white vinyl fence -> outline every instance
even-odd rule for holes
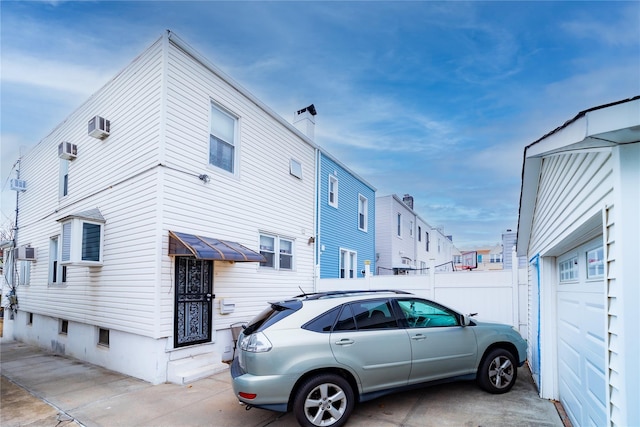
[[[437,272],[429,275],[391,276],[372,276],[356,279],[320,279],[317,283],[317,292],[333,290],[371,290],[382,289],[403,290],[443,304],[465,314],[477,313],[477,320],[503,323],[518,327],[522,336],[527,338],[527,313],[528,301],[526,268],[518,270]]]

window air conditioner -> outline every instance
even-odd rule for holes
[[[35,261],[36,259],[36,248],[32,247],[22,246],[18,248],[17,249],[17,260],[31,261]]]
[[[74,160],[77,156],[77,145],[69,142],[61,142],[58,147],[58,154],[59,158],[67,160]]]
[[[17,179],[11,179],[10,183],[11,189],[11,190],[18,191],[26,191],[27,187],[27,183],[25,180]]]
[[[110,135],[110,121],[99,116],[94,116],[88,123],[88,135],[99,139],[103,139]]]

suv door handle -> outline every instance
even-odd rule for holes
[[[425,335],[421,334],[417,334],[413,336],[410,338],[413,340],[419,341],[420,340],[425,340],[427,337]]]
[[[354,344],[354,341],[351,339],[342,339],[340,340],[335,342],[336,345],[349,345]]]

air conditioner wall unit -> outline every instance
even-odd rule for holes
[[[17,260],[34,261],[36,260],[37,256],[36,248],[32,247],[24,246],[20,246],[22,247],[17,248]]]
[[[69,142],[61,142],[58,147],[58,154],[59,158],[67,160],[74,160],[77,156],[77,145]]]
[[[99,139],[103,139],[110,135],[110,121],[100,116],[95,116],[89,120],[88,125],[88,135]]]
[[[18,191],[26,191],[27,187],[27,183],[25,180],[17,179],[11,179],[10,183],[11,189],[11,190]]]

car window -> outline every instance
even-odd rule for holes
[[[418,299],[396,299],[409,327],[413,328],[459,326],[459,318],[457,313],[451,311],[440,305],[430,301]]]
[[[397,328],[397,323],[389,301],[385,300],[370,300],[352,303],[345,306],[335,326],[334,331],[360,330]]]
[[[302,326],[302,328],[308,330],[316,332],[331,332],[332,329],[340,312],[340,306],[338,306],[308,322]]]

